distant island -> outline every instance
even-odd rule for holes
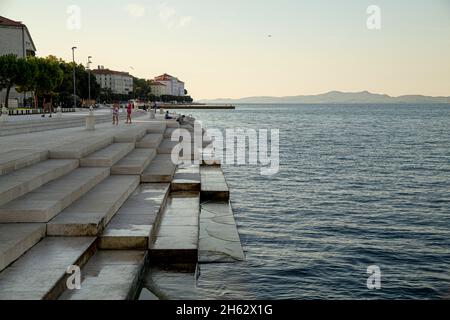
[[[373,104],[396,103],[438,104],[441,103],[450,104],[450,97],[435,97],[419,95],[406,95],[394,97],[384,94],[376,94],[366,91],[353,93],[347,92],[332,91],[327,93],[315,95],[304,95],[280,97],[261,96],[249,97],[237,99],[226,99],[226,98],[207,100],[207,99],[196,101],[200,103],[238,104],[255,103],[276,104],[354,104],[369,103]]]

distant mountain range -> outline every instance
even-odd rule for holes
[[[256,103],[279,104],[283,103],[288,104],[352,104],[371,103],[375,104],[392,103],[407,103],[428,104],[443,103],[450,104],[450,97],[435,97],[419,95],[407,95],[396,97],[392,97],[385,94],[375,94],[367,91],[352,93],[346,92],[332,91],[327,93],[315,95],[304,95],[280,97],[261,96],[249,97],[237,99],[226,99],[200,100],[195,102],[204,103],[237,104]]]

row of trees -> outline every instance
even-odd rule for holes
[[[4,103],[7,108],[11,89],[15,88],[19,93],[28,92],[33,92],[33,97],[30,103],[36,108],[43,105],[45,101],[65,107],[73,106],[73,70],[74,64],[66,62],[53,56],[43,58],[35,57],[19,58],[14,54],[0,56],[0,89],[6,89],[6,94]],[[78,104],[81,104],[81,99],[87,99],[89,94],[88,82],[89,74],[83,65],[75,64],[76,84],[76,99]],[[95,76],[91,75],[91,95],[92,99],[96,99],[100,94],[100,86],[96,83]]]
[[[6,89],[6,95],[4,103],[7,109],[10,93],[13,88],[21,93],[26,92],[31,92],[34,96],[26,103],[35,108],[44,107],[45,102],[49,102],[53,105],[59,105],[63,107],[69,107],[73,106],[73,72],[74,64],[66,62],[54,56],[49,56],[45,58],[33,57],[19,58],[15,55],[6,55],[0,56],[0,90]],[[115,94],[109,89],[101,89],[99,84],[97,83],[94,75],[89,73],[83,65],[79,64],[75,64],[76,86],[76,98],[77,106],[81,106],[83,100],[87,100],[89,96],[89,74],[91,78],[91,99],[109,103],[116,101],[124,101],[132,99],[139,99],[145,101],[190,103],[194,100],[189,96],[182,97],[169,95],[155,96],[151,91],[151,80],[133,78],[134,82],[133,91],[128,94]]]

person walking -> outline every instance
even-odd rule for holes
[[[113,118],[113,125],[118,125],[119,123],[119,109],[118,104],[116,101],[113,105],[113,112],[112,110]]]
[[[127,109],[126,107],[127,115],[126,124],[131,124],[132,122],[131,117],[133,106],[131,102],[128,102]]]

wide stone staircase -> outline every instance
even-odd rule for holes
[[[170,263],[196,262],[201,255],[206,262],[212,255],[216,260],[224,257],[243,260],[242,250],[231,210],[227,185],[219,166],[174,165],[169,155],[174,144],[170,139],[170,134],[177,125],[175,121],[151,121],[137,124],[115,133],[107,132],[42,151],[28,150],[10,151],[0,156],[0,299],[135,299],[140,277],[147,264],[159,262]],[[68,270],[72,265],[81,268],[82,290],[69,290],[66,283],[71,274]],[[201,201],[208,201],[208,207],[224,212],[216,217],[209,217],[211,209],[203,215]],[[225,232],[230,241],[213,239],[216,227],[221,233]],[[201,220],[207,221],[202,231]]]

